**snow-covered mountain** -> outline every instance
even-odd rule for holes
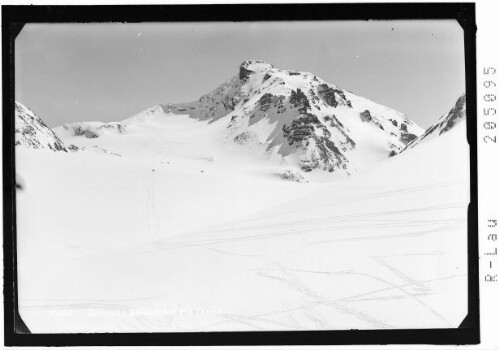
[[[23,146],[35,149],[49,149],[53,151],[61,151],[68,152],[68,149],[55,133],[37,116],[28,108],[19,102],[15,102],[15,146]]]
[[[310,73],[282,70],[262,61],[248,60],[241,64],[238,75],[233,77],[213,91],[194,102],[179,104],[166,104],[162,106],[165,111],[177,114],[188,114],[192,118],[214,122],[223,118],[231,132],[235,142],[250,142],[265,145],[268,152],[274,152],[291,161],[295,160],[303,171],[318,169],[343,172],[350,174],[388,156],[392,150],[396,152],[404,148],[406,144],[421,134],[423,130],[409,120],[401,113],[373,102],[330,84]]]
[[[251,148],[254,152],[266,155],[300,171],[308,172],[317,169],[325,170],[342,176],[352,174],[401,150],[424,131],[401,113],[373,102],[330,84],[312,74],[279,69],[270,64],[256,60],[247,60],[240,65],[238,74],[196,101],[185,103],[167,103],[156,106],[118,123],[107,123],[87,122],[67,124],[54,130],[63,139],[72,137],[72,142],[79,143],[76,138],[95,139],[112,134],[137,134],[139,127],[152,121],[160,122],[176,115],[188,116],[192,120],[200,122],[210,133],[217,134],[214,141]],[[199,143],[196,148],[207,148],[206,144]],[[169,130],[165,121],[165,133]],[[185,139],[190,139],[190,135],[185,135]]]
[[[413,148],[423,142],[427,141],[431,139],[439,136],[449,131],[459,123],[466,119],[466,94],[462,94],[458,99],[452,109],[448,112],[440,117],[438,121],[433,125],[426,130],[423,134],[416,139],[409,143],[404,150]]]

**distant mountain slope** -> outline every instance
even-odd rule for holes
[[[70,136],[83,136],[90,139],[100,137],[107,134],[120,134],[125,132],[128,126],[126,124],[114,122],[113,123],[91,122],[74,122],[66,124],[53,130],[62,137],[61,135]]]
[[[88,145],[88,147],[80,147],[76,146],[70,142],[64,142],[55,130],[59,129],[52,130],[43,122],[41,118],[34,114],[29,108],[18,102],[15,102],[15,145],[27,149],[36,149],[69,152],[83,151],[84,150],[99,154],[107,154],[115,156],[120,156],[119,154],[108,151],[97,145]],[[69,133],[75,133],[81,136],[85,136],[89,138],[98,137],[103,134],[113,132],[115,128],[119,132],[123,131],[118,123],[111,123],[107,124],[96,122],[88,123],[76,123],[68,124],[72,127],[65,126],[61,128]],[[88,128],[81,126],[89,124]]]
[[[407,149],[413,148],[423,142],[439,136],[447,132],[453,128],[459,123],[466,119],[466,94],[462,94],[458,99],[452,109],[447,113],[440,117],[438,121],[433,125],[426,130],[421,136],[409,143],[404,150]]]
[[[65,145],[53,131],[37,116],[28,108],[19,102],[15,102],[15,146],[23,146],[35,149],[49,149],[53,151],[60,151],[69,152]]]

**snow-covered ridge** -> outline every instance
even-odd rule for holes
[[[440,117],[438,121],[433,125],[426,130],[422,135],[408,144],[404,150],[407,149],[413,148],[423,142],[427,141],[431,139],[439,136],[447,132],[466,119],[466,94],[462,94],[457,100],[455,104],[450,111]]]
[[[157,138],[172,137],[171,130],[175,130],[175,144],[167,147],[180,147],[188,140],[189,144],[196,143],[194,149],[211,149],[205,142],[209,139],[216,143],[237,145],[248,149],[247,153],[264,155],[287,168],[299,173],[321,170],[332,173],[330,178],[343,177],[364,169],[401,151],[409,143],[422,134],[423,130],[402,113],[354,94],[325,81],[311,73],[280,69],[261,60],[245,60],[240,66],[236,74],[212,91],[202,96],[198,100],[186,103],[166,103],[157,105],[120,122],[107,123],[95,122],[79,122],[66,124],[53,130],[64,142],[70,142],[82,147],[100,147],[123,154],[127,153],[126,147],[115,148],[117,135],[130,143],[140,142],[141,146],[129,147],[155,153],[163,142]],[[177,130],[178,118],[173,121],[172,116],[181,116],[187,120],[194,121],[212,136],[193,138],[187,131],[191,126]]]
[[[94,122],[74,122],[72,123],[65,124],[60,127],[54,129],[57,135],[62,136],[83,136],[87,138],[96,138],[108,134],[120,134],[125,132],[127,128],[127,124],[115,122],[110,123]]]
[[[67,123],[53,129],[56,135],[57,135],[63,139],[70,139],[73,137],[83,137],[89,139],[97,138],[108,135],[126,134],[134,126],[149,122],[153,118],[165,117],[165,112],[161,105],[157,105],[153,107],[132,116],[120,122],[111,122],[105,123],[97,121],[86,121]]]
[[[15,145],[36,149],[48,149],[54,151],[59,151],[68,152],[68,149],[55,133],[32,111],[22,104],[16,101],[15,104]]]

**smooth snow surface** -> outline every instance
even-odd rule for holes
[[[452,130],[389,159],[383,160],[365,171],[336,182],[318,181],[303,183],[282,180],[280,162],[269,162],[264,152],[252,152],[259,142],[240,144],[228,141],[226,123],[170,114],[161,109],[151,109],[149,116],[139,115],[128,121],[124,137],[118,127],[98,129],[107,135],[94,138],[56,132],[63,141],[87,148],[99,147],[119,155],[82,151],[71,153],[21,148],[17,150],[17,171],[23,179],[25,188],[17,193],[19,303],[21,316],[32,333],[116,332],[161,332],[338,329],[453,328],[459,325],[467,313],[467,207],[469,200],[469,170],[465,123],[457,124]],[[264,130],[268,125],[263,122],[255,126]]]

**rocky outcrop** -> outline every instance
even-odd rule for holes
[[[120,123],[111,123],[89,122],[75,122],[62,125],[62,130],[69,132],[73,136],[82,136],[90,139],[97,138],[105,134],[120,134],[124,133],[127,129],[127,125]],[[58,131],[58,128],[54,129]]]
[[[246,60],[240,65],[239,70],[239,74],[238,76],[241,81],[246,82],[253,73],[258,70],[262,70],[263,68],[268,69],[274,68],[272,65],[260,60]]]
[[[262,143],[258,140],[258,135],[254,132],[249,131],[245,131],[237,135],[233,138],[234,143],[241,145],[258,145]]]
[[[304,182],[308,182],[302,174],[298,171],[291,169],[286,169],[281,175],[281,179],[291,181],[303,183]]]
[[[466,95],[464,94],[459,97],[456,103],[453,107],[448,113],[444,120],[437,124],[436,128],[440,128],[439,135],[441,135],[446,132],[453,128],[456,124],[466,119]]]
[[[272,107],[276,108],[283,107],[283,102],[285,98],[284,96],[275,96],[269,93],[263,94],[259,101],[259,107],[260,111],[264,112],[268,111]]]
[[[340,151],[333,141],[330,141],[331,133],[325,125],[313,114],[302,114],[297,118],[292,121],[291,125],[285,125],[283,128],[283,134],[289,145],[293,145],[304,152],[300,162],[301,170],[308,172],[318,168],[332,172],[337,168],[341,168],[346,169],[348,161],[344,155]]]
[[[246,68],[242,65],[240,66],[239,75],[239,79],[243,81],[247,81],[247,80],[252,73],[254,73],[254,72]]]
[[[283,129],[283,133],[284,137],[288,140],[289,145],[293,145],[295,143],[299,143],[313,136],[316,128],[320,128],[324,130],[323,126],[315,115],[311,114],[302,114],[297,118],[292,121],[291,125],[284,125]]]
[[[291,106],[296,107],[298,108],[300,112],[305,113],[308,108],[310,108],[310,104],[307,97],[302,91],[299,87],[296,91],[294,90],[291,91],[290,98],[289,103],[290,101]]]
[[[369,111],[370,110],[364,110],[364,111],[360,113],[360,117],[363,122],[372,122],[373,120],[373,119]]]
[[[332,107],[337,107],[340,103],[352,107],[351,101],[346,98],[344,93],[340,90],[326,84],[320,84],[317,88],[318,95],[326,104]]]

